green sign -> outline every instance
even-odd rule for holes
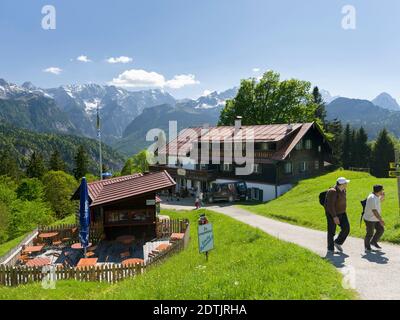
[[[205,253],[214,249],[214,244],[213,229],[212,224],[205,224],[203,225],[199,225],[198,228],[198,234],[199,252],[201,253]]]

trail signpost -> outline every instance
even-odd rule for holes
[[[213,224],[209,223],[205,215],[204,214],[200,216],[198,228],[198,238],[199,252],[201,253],[205,253],[206,257],[207,262],[208,260],[208,252],[214,249]]]

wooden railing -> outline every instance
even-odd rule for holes
[[[121,264],[107,264],[81,268],[60,266],[56,267],[36,267],[16,266],[0,265],[0,286],[8,286],[12,287],[40,281],[47,285],[53,281],[67,280],[86,281],[93,281],[115,283],[127,278],[136,276],[145,272],[148,268],[159,264],[172,255],[179,252],[187,247],[190,237],[190,226],[187,220],[172,220],[164,225],[167,234],[176,233],[184,233],[183,239],[173,241],[170,247],[155,256],[148,259],[146,264],[123,265]]]
[[[24,245],[27,246],[32,244],[34,239],[38,234],[39,233],[38,228],[36,228],[22,239],[16,246],[7,252],[4,256],[0,257],[0,265],[3,264],[10,265],[14,265],[19,257],[20,254]]]

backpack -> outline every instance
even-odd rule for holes
[[[361,227],[363,219],[365,212],[366,205],[367,201],[367,199],[363,199],[365,200],[360,201],[362,207],[362,211],[360,221],[360,227]]]
[[[325,204],[328,191],[324,191],[320,193],[319,196],[319,202],[321,205],[321,206],[325,207]]]

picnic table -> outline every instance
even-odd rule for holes
[[[182,240],[184,238],[185,234],[183,233],[172,233],[171,236],[171,240]]]
[[[122,265],[126,266],[129,265],[141,264],[144,263],[144,260],[139,258],[129,258],[131,259],[127,259],[122,262]]]
[[[81,243],[75,243],[71,245],[71,249],[76,249],[76,250],[80,249],[84,249],[83,248]],[[88,247],[91,247],[92,245],[90,242]]]
[[[45,258],[40,257],[27,261],[26,266],[31,267],[41,267],[52,264],[49,258]]]
[[[44,239],[51,239],[59,235],[59,233],[57,232],[51,232],[47,233],[43,233],[39,234],[39,236],[37,237]]]
[[[169,244],[159,244],[161,245],[157,246],[155,250],[160,252],[165,250],[169,248],[171,245]]]
[[[86,267],[95,266],[97,264],[98,258],[81,258],[78,263],[77,266],[77,268]]]
[[[42,233],[37,236],[42,239],[49,245],[53,244],[52,243],[52,239],[58,236],[60,234],[57,232],[50,232],[46,233]]]
[[[128,245],[132,244],[132,243],[135,239],[135,237],[131,235],[122,235],[124,236],[120,236],[116,238],[117,241],[123,244]]]
[[[39,245],[37,246],[28,246],[23,249],[22,253],[27,254],[38,253],[42,251],[44,247],[43,245]]]

